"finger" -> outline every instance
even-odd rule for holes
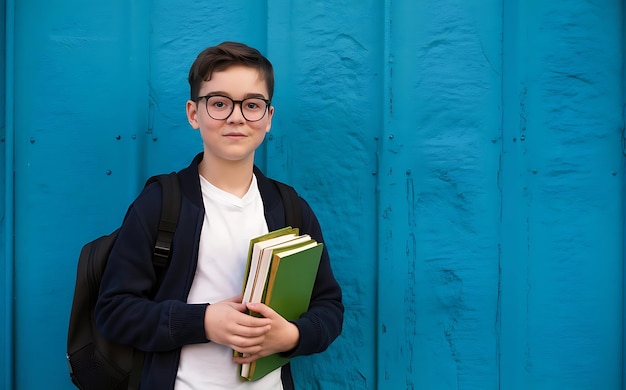
[[[263,337],[271,330],[271,325],[267,324],[263,326],[245,326],[241,325],[233,329],[233,335],[244,338],[251,339]]]
[[[246,306],[248,310],[259,313],[260,314],[264,317],[270,319],[274,318],[280,315],[277,313],[267,305],[260,303],[247,303]]]
[[[233,337],[233,343],[229,346],[234,350],[245,355],[254,354],[260,352],[263,346],[264,337],[249,338],[239,337]]]
[[[256,360],[262,356],[255,354],[248,354],[244,356],[233,356],[233,357],[232,361],[236,364],[245,364],[250,363]]]
[[[263,327],[267,326],[271,324],[271,319],[263,317],[258,317],[246,314],[238,317],[237,323],[240,325],[250,327]]]
[[[246,345],[244,344],[246,343],[235,343],[230,345],[230,346],[233,350],[238,352],[247,356],[248,355],[257,353],[261,350],[262,346],[260,344]]]

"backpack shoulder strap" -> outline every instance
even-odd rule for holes
[[[153,264],[155,268],[164,268],[168,263],[171,253],[173,237],[176,228],[180,213],[181,203],[181,195],[179,179],[177,173],[173,172],[169,174],[163,174],[151,177],[147,181],[145,186],[157,181],[159,182],[162,188],[162,196],[161,215],[158,233],[153,254]],[[133,359],[132,368],[129,375],[128,390],[138,390],[140,385],[143,364],[145,356],[145,352],[135,349],[133,353]]]
[[[162,197],[161,216],[158,233],[153,255],[153,263],[155,267],[163,268],[167,265],[171,252],[173,237],[177,224],[180,213],[181,201],[181,195],[179,179],[177,173],[173,173],[154,176],[148,179],[146,186],[151,183],[157,181],[161,184],[162,190]]]
[[[285,212],[285,222],[286,226],[302,228],[302,216],[299,196],[293,187],[278,181],[272,179],[281,194]]]

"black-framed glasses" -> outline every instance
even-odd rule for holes
[[[229,97],[220,95],[207,95],[203,96],[199,96],[196,100],[206,99],[206,109],[209,116],[216,120],[226,120],[232,113],[236,104],[239,104],[243,117],[248,121],[253,122],[261,120],[265,115],[270,105],[270,100],[256,97],[243,99],[244,100],[234,100]]]

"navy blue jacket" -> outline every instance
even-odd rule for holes
[[[186,300],[194,277],[197,263],[200,234],[204,216],[204,211],[197,166],[203,158],[200,153],[188,167],[179,172],[182,195],[181,213],[174,237],[172,257],[166,271],[155,271],[151,261],[160,215],[162,192],[158,183],[147,186],[129,208],[105,270],[95,311],[96,323],[103,337],[117,343],[126,344],[147,352],[145,360],[141,387],[145,389],[173,389],[182,345],[207,342],[204,327],[205,304],[187,304]],[[287,355],[293,357],[324,351],[341,332],[343,319],[342,293],[331,269],[328,253],[325,246],[315,283],[309,310],[299,319],[293,322],[300,330],[300,344]],[[258,185],[264,206],[269,231],[284,227],[284,211],[278,188],[267,178],[256,170]],[[320,226],[310,206],[301,198],[302,222],[301,233],[309,234],[319,242],[323,242]],[[293,389],[293,382],[289,365],[281,369],[284,389]]]

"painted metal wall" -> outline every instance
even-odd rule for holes
[[[8,280],[7,265],[11,263],[9,254],[10,242],[7,246],[6,226],[11,223],[6,215],[11,213],[7,207],[7,203],[5,198],[6,190],[5,166],[7,153],[6,146],[6,119],[5,113],[6,101],[5,103],[6,93],[0,93],[0,156],[0,181],[3,189],[0,194],[0,291],[4,292],[3,298],[0,302],[0,335],[2,335],[0,342],[0,347],[2,351],[2,363],[8,362],[11,357],[10,351],[11,349],[9,341],[11,338],[10,328],[7,323],[11,316],[7,309],[11,307],[10,300],[10,294],[5,294],[11,290]],[[5,1],[1,0],[0,6],[0,91],[7,91],[6,84],[6,37],[5,33],[6,29],[6,12]],[[0,370],[0,383],[6,383],[7,373],[10,368],[10,364],[4,364]]]
[[[4,295],[1,327],[4,347],[0,369],[5,389],[71,388],[64,358],[66,333],[77,256],[83,243],[116,227],[147,176],[184,167],[201,147],[199,136],[185,123],[184,106],[188,92],[185,73],[199,50],[225,40],[240,40],[259,48],[275,63],[276,77],[274,127],[258,156],[258,162],[271,176],[291,182],[312,204],[323,226],[336,274],[344,289],[346,316],[343,334],[325,354],[294,360],[299,386],[308,389],[621,389],[622,379],[624,250],[624,3],[616,0],[540,1],[507,0],[301,1],[276,0],[214,3],[152,0],[98,2],[3,0],[4,38],[2,128],[0,243]]]

